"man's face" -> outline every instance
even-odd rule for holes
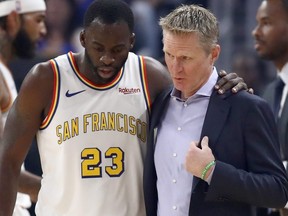
[[[15,38],[13,42],[13,44],[15,51],[16,56],[20,57],[21,58],[30,58],[34,57],[37,46],[37,44],[43,36],[45,36],[47,32],[46,27],[44,21],[45,17],[45,13],[43,12],[34,12],[32,13],[28,13],[24,14],[21,16],[22,22],[21,27]]]
[[[278,62],[284,58],[287,62],[288,52],[288,14],[286,10],[285,12],[284,6],[280,0],[266,0],[268,1],[263,1],[259,8],[257,13],[256,18],[258,24],[252,32],[255,39],[255,48],[260,57],[266,59]]]
[[[80,37],[82,46],[85,48],[86,59],[88,60],[90,71],[93,71],[93,78],[95,82],[98,82],[98,84],[106,84],[112,81],[118,74],[118,73],[124,64],[128,56],[128,54],[133,45],[134,41],[134,34],[131,33],[126,22],[122,22],[111,24],[104,24],[99,21],[95,21],[82,32]]]
[[[218,56],[220,52],[220,48],[217,44],[208,53],[204,49],[199,40],[197,33],[190,33],[186,35],[178,35],[164,30],[163,39],[163,43],[164,45],[163,50],[165,54],[165,61],[172,79],[174,86],[177,90],[181,91],[183,97],[187,98],[191,96],[203,86],[207,81],[212,73],[213,65]]]

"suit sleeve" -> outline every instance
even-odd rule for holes
[[[229,154],[228,150],[233,144],[236,149],[241,145],[241,150],[236,158],[241,158],[241,162],[234,162],[233,155],[222,157],[220,153],[219,160],[216,156],[216,165],[206,197],[206,201],[227,201],[248,203],[252,205],[264,207],[279,208],[284,207],[287,201],[287,191],[288,185],[285,170],[280,158],[280,150],[278,139],[277,131],[272,112],[267,103],[262,100],[255,100],[257,103],[249,103],[248,108],[242,109],[242,113],[236,118],[230,117],[232,127],[224,127],[229,129],[223,131],[222,136],[232,136],[226,133],[233,134],[233,124],[240,124],[242,140],[240,141],[235,139],[230,143],[222,144],[227,151],[221,154]],[[221,145],[224,140],[220,138],[217,146]],[[226,149],[225,145],[229,145]],[[231,113],[233,114],[233,109]]]

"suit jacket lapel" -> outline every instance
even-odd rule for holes
[[[213,150],[214,149],[221,131],[224,126],[227,119],[228,114],[230,110],[230,105],[224,99],[228,94],[223,95],[219,95],[216,91],[213,91],[212,95],[211,95],[208,107],[203,126],[201,134],[201,139],[199,140],[202,140],[203,136],[208,136],[209,140],[209,147]],[[193,181],[192,190],[193,191],[198,183],[200,179],[201,178],[194,177]]]
[[[230,93],[224,95],[220,95],[214,90],[211,96],[208,107],[203,126],[201,134],[201,139],[205,136],[209,136],[209,145],[212,151],[223,127],[224,126],[230,109],[230,105],[224,100]],[[157,134],[159,121],[165,112],[170,95],[171,91],[171,88],[163,92],[157,99],[153,105],[152,110],[151,131],[153,131],[153,138],[154,142]],[[195,176],[193,180],[192,191],[193,191],[198,183],[200,179]]]
[[[169,100],[172,88],[168,88],[159,95],[156,99],[152,107],[152,114],[151,112],[152,117],[150,123],[150,131],[153,132],[149,135],[153,137],[153,146],[155,145],[157,137],[158,128],[158,124],[167,107],[167,104]]]

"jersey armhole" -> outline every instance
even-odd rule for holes
[[[148,112],[148,113],[150,117],[151,107],[151,99],[149,90],[148,85],[147,73],[146,68],[146,64],[143,56],[139,56],[139,62],[141,78],[142,87],[144,91],[144,96]]]
[[[54,76],[53,89],[53,95],[51,105],[49,109],[49,111],[47,115],[41,124],[40,129],[41,130],[45,129],[48,126],[52,119],[56,111],[57,106],[58,104],[60,88],[60,74],[58,66],[56,61],[54,60],[56,59],[51,59],[50,62],[53,72]]]

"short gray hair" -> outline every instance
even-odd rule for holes
[[[204,8],[197,5],[192,4],[190,5],[182,5],[180,6],[163,18],[160,18],[159,24],[163,30],[171,32],[177,34],[188,34],[192,32],[198,33],[200,41],[204,49],[210,50],[211,47],[218,42],[219,35],[219,31],[218,22],[215,16],[208,10]]]

